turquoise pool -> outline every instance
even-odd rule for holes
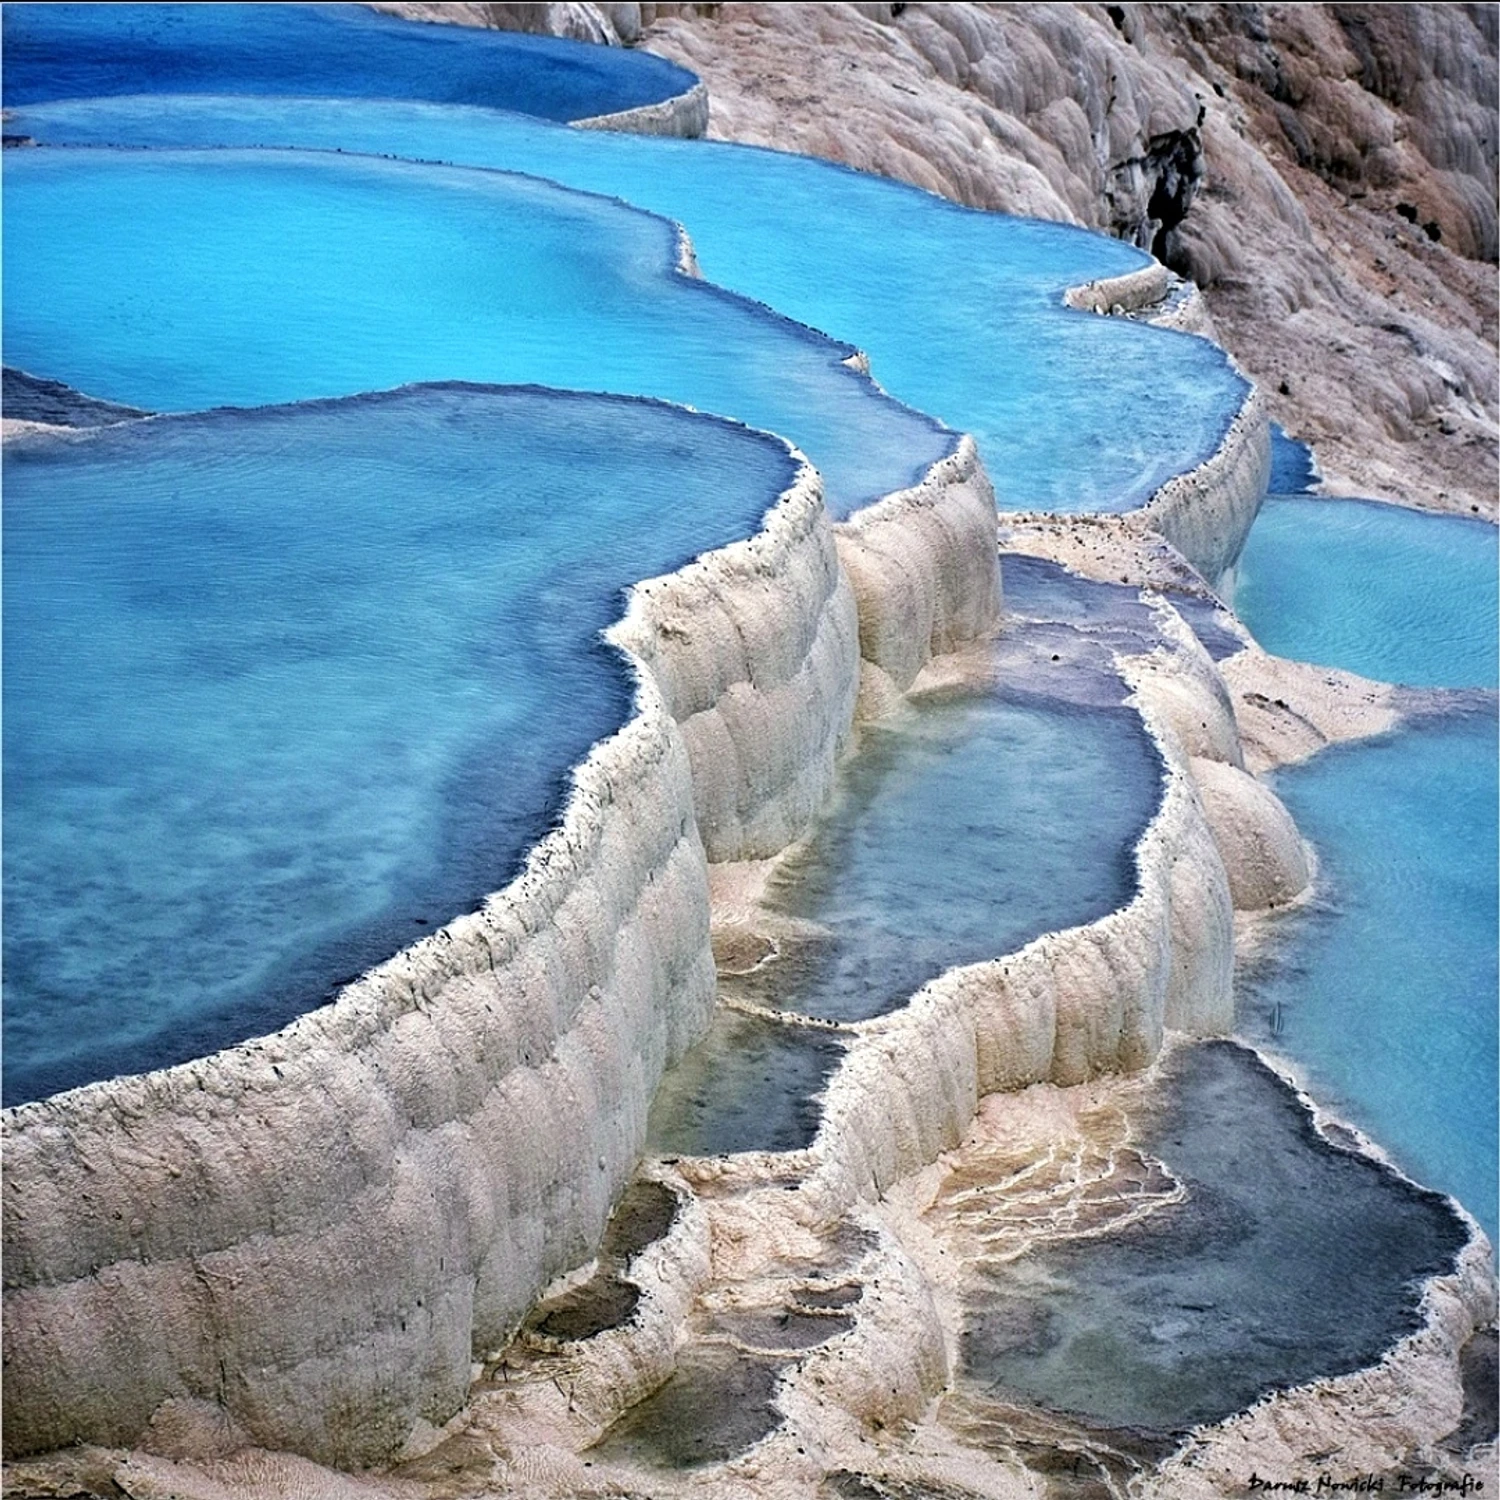
[[[157,147],[273,145],[347,150],[519,170],[620,198],[687,224],[708,278],[868,351],[877,380],[897,398],[977,437],[1003,509],[1125,510],[1144,501],[1163,481],[1198,464],[1215,449],[1248,390],[1221,350],[1203,340],[1123,320],[1075,314],[1060,305],[1066,286],[1139,269],[1149,258],[1131,246],[1066,226],[967,210],[904,185],[808,158],[736,146],[566,130],[492,111],[396,102],[146,97],[53,105],[19,111],[12,127],[45,142]]]
[[[1239,1028],[1253,1041],[1287,1055],[1305,1069],[1313,1095],[1362,1128],[1419,1181],[1457,1196],[1495,1240],[1500,1222],[1497,1207],[1497,975],[1497,720],[1493,705],[1422,720],[1376,741],[1344,745],[1276,775],[1275,788],[1320,854],[1319,900],[1309,910],[1290,916],[1274,955],[1241,985]]]
[[[1496,687],[1500,682],[1500,540],[1496,527],[1478,520],[1430,515],[1371,501],[1274,494],[1264,502],[1240,560],[1235,591],[1235,610],[1262,646],[1275,654],[1342,668],[1379,680],[1415,686]]]
[[[823,473],[830,508],[838,515],[914,481],[956,442],[940,425],[886,397],[844,362],[848,349],[746,300],[675,272],[675,232],[667,222],[622,204],[516,175],[314,153],[53,151],[11,152],[6,163],[4,335],[7,361],[98,396],[157,411],[350,395],[411,382],[453,379],[609,391],[669,399],[783,434],[799,444]]]
[[[622,612],[624,587],[751,531],[794,472],[787,449],[771,437],[660,405],[622,399],[445,387],[337,402],[151,420],[83,439],[6,450],[4,552],[4,1079],[7,1104],[112,1075],[173,1063],[281,1026],[345,981],[499,889],[557,813],[572,767],[629,713],[630,676],[598,634]]]

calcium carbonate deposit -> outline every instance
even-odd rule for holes
[[[1161,266],[1203,173],[1174,124],[1117,190],[1158,228],[1135,243],[984,212],[811,158],[704,142],[708,94],[690,72],[644,52],[397,20],[352,6],[6,7],[4,1422],[7,1494],[290,1497],[1178,1497],[1495,1482],[1494,731],[1493,530],[1301,495],[1274,498],[1266,400],[1213,342],[1202,296]],[[450,7],[441,18],[633,38],[668,6]],[[860,7],[870,26],[925,25],[928,7]],[[1305,490],[1311,470],[1278,438],[1277,486]],[[1121,141],[1143,104],[1120,74]],[[1181,177],[1176,198],[1142,197],[1156,170]]]

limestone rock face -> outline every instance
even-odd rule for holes
[[[1436,509],[1492,514],[1499,414],[1495,397],[1497,11],[1485,5],[1038,4],[809,4],[445,6],[456,21],[461,11],[526,12],[529,27],[586,11],[609,39],[629,40],[638,18],[640,43],[698,72],[712,95],[710,135],[822,156],[913,183],[967,204],[1084,224],[1140,243],[1204,288],[1218,334],[1245,370],[1265,387],[1272,417],[1313,446],[1332,486]]]
[[[591,4],[561,0],[557,3],[508,3],[504,0],[457,0],[453,3],[441,3],[437,0],[397,0],[397,4],[378,1],[371,7],[414,20],[451,23],[561,37],[606,45],[629,45],[639,40],[641,27],[641,6],[633,4]]]
[[[1213,760],[1194,759],[1191,770],[1204,804],[1206,817],[1225,860],[1231,894],[1237,911],[1262,911],[1290,903],[1308,887],[1310,876],[1301,840],[1287,810],[1271,790],[1240,769]]]
[[[1493,514],[1497,416],[1494,393],[1496,16],[1492,8],[1454,5],[920,5],[879,7],[742,5],[659,7],[643,41],[703,75],[715,104],[710,134],[821,155],[910,181],[971,205],[1074,221],[1140,243],[1204,288],[1220,336],[1243,367],[1265,386],[1273,418],[1314,445],[1325,473],[1338,487],[1442,509]]]

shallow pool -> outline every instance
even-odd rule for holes
[[[1435,516],[1372,501],[1273,494],[1264,502],[1241,555],[1235,589],[1235,609],[1260,644],[1274,654],[1346,669],[1377,680],[1420,686],[1496,686],[1500,679],[1500,641],[1495,624],[1500,614],[1500,532],[1490,523],[1464,518]]]
[[[921,985],[952,967],[1012,953],[1040,934],[1096,920],[1129,901],[1136,887],[1134,846],[1160,804],[1163,767],[1134,709],[1087,706],[991,689],[932,696],[898,719],[868,727],[859,754],[847,765],[835,804],[788,860],[769,892],[771,909],[819,928],[740,983],[744,999],[836,1022],[868,1019],[904,1004]]]
[[[694,239],[705,276],[868,351],[876,377],[892,394],[978,439],[1003,509],[1125,510],[1144,501],[1164,480],[1196,466],[1216,448],[1249,389],[1220,349],[1204,340],[1126,320],[1080,315],[1063,309],[1060,295],[1069,285],[1139,269],[1149,258],[1132,246],[1072,227],[968,210],[908,186],[808,158],[738,146],[570,131],[490,111],[381,101],[150,98],[53,105],[19,112],[11,127],[45,142],[116,143],[139,146],[274,145],[333,148],[522,170],[623,199],[684,222]]]
[[[1275,777],[1275,788],[1320,856],[1318,902],[1304,913],[1290,915],[1271,959],[1241,983],[1239,1029],[1252,1040],[1296,1059],[1315,1096],[1365,1130],[1419,1181],[1457,1196],[1495,1239],[1497,1235],[1497,970],[1497,723],[1493,705],[1423,721],[1377,740],[1336,747]]]
[[[1363,1368],[1419,1325],[1419,1281],[1449,1268],[1466,1240],[1464,1227],[1442,1199],[1321,1138],[1295,1094],[1248,1050],[1217,1041],[1185,1048],[1170,1059],[1157,1101],[1130,1142],[1115,1142],[1111,1176],[1101,1181],[1097,1214],[1119,1213],[1133,1197],[1158,1200],[1151,1214],[1099,1236],[1078,1232],[1090,1218],[1031,1221],[1032,1251],[993,1267],[969,1298],[958,1387],[986,1400],[1034,1403],[1106,1433],[1168,1438],[1243,1410],[1268,1392]],[[1160,1161],[1185,1192],[1170,1200],[1151,1160]]]

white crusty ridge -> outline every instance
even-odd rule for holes
[[[859,1026],[861,1038],[828,1087],[815,1174],[838,1204],[873,1198],[959,1143],[984,1095],[1045,1081],[1068,1085],[1108,1072],[1137,1070],[1156,1058],[1166,1028],[1197,1035],[1219,1035],[1232,1021],[1233,906],[1225,868],[1181,746],[1148,696],[1136,695],[1136,706],[1165,758],[1163,801],[1135,849],[1138,889],[1129,903],[1091,924],[1043,935],[1013,954],[949,971],[925,986],[902,1011]]]
[[[563,825],[535,849],[523,874],[477,913],[452,922],[276,1035],[164,1071],[101,1083],[11,1111],[5,1120],[6,1447],[13,1455],[88,1440],[128,1444],[171,1396],[219,1401],[256,1442],[351,1466],[394,1453],[419,1417],[440,1423],[464,1401],[473,1349],[503,1341],[548,1279],[589,1256],[640,1149],[647,1108],[662,1070],[701,1030],[713,1001],[705,860],[693,820],[687,752],[654,687],[642,677],[633,719],[580,766]]]
[[[1217,585],[1237,561],[1266,491],[1270,473],[1270,427],[1260,390],[1253,387],[1214,454],[1197,467],[1164,483],[1144,506],[1132,513],[1145,525],[1172,543],[1210,582]]]
[[[932,658],[993,634],[1000,627],[1001,587],[996,538],[995,496],[972,437],[964,434],[953,453],[933,464],[918,485],[895,493],[859,511],[836,527],[840,560],[851,579],[858,605],[860,649],[863,660],[860,716],[877,717]]]
[[[720,857],[779,847],[799,835],[826,794],[853,719],[861,668],[855,612],[887,664],[899,631],[920,628],[899,669],[914,674],[934,647],[991,628],[999,604],[993,518],[978,524],[988,487],[971,442],[891,501],[873,529],[894,548],[896,517],[910,517],[919,540],[908,563],[886,558],[851,585],[841,568],[815,473],[804,464],[754,537],[636,588],[615,636],[639,667],[634,718],[578,768],[562,825],[533,851],[521,876],[484,905],[409,948],[282,1032],[168,1070],[96,1084],[7,1112],[5,1124],[6,1452],[17,1455],[88,1441],[130,1444],[167,1399],[219,1402],[254,1442],[346,1466],[379,1461],[399,1449],[418,1420],[440,1424],[464,1402],[474,1351],[501,1345],[549,1280],[588,1259],[643,1145],[647,1108],[664,1069],[705,1028],[714,997],[705,838]]]
[[[756,535],[703,556],[674,573],[635,586],[626,616],[610,634],[648,668],[682,733],[690,755],[697,825],[710,861],[752,858],[772,854],[800,835],[831,789],[836,764],[852,728],[859,669],[859,642],[854,595],[839,562],[818,476],[804,460],[791,486],[765,516]]]
[[[576,128],[592,129],[685,138],[698,138],[707,133],[710,103],[707,87],[699,80],[683,93],[666,100],[611,113],[583,118],[569,122]]]

